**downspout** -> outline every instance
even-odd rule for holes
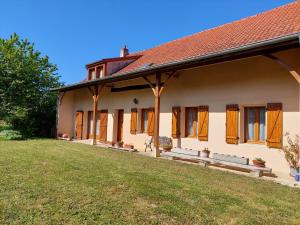
[[[299,116],[298,114],[299,119],[298,117],[299,121],[297,122],[299,122],[298,127],[298,135],[300,135],[300,85],[298,82],[298,112]],[[300,47],[300,34],[298,37],[298,43]],[[300,61],[299,63],[299,68],[300,66]]]
[[[54,134],[57,139],[58,137],[58,131],[59,119],[60,103],[60,93],[61,95],[60,91],[58,95],[57,94],[56,109],[56,125]]]

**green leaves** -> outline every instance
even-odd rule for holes
[[[49,62],[48,56],[42,56],[40,52],[34,49],[34,45],[26,39],[21,39],[17,34],[13,34],[9,39],[0,39],[0,117],[10,123],[14,129],[19,130],[24,136],[38,136],[42,134],[50,134],[51,129],[55,125],[56,93],[49,92],[53,88],[61,86],[57,72],[57,66]]]

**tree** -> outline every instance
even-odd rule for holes
[[[41,56],[41,53],[34,48],[34,44],[25,39],[21,39],[17,34],[13,34],[9,39],[0,39],[0,118],[10,124],[12,128],[19,131],[25,136],[34,136],[49,135],[52,129],[55,125],[57,93],[51,92],[51,89],[61,86],[57,72],[57,66],[49,62],[48,56]]]

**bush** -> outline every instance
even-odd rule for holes
[[[2,130],[0,133],[0,139],[7,140],[22,140],[23,138],[23,137],[19,131],[13,130]]]
[[[10,38],[6,39],[0,38],[0,120],[3,120],[12,127],[4,130],[15,130],[20,131],[23,137],[51,136],[56,118],[56,113],[57,93],[50,90],[54,89],[63,85],[59,82],[59,77],[57,73],[57,66],[50,62],[48,56],[44,56],[35,48],[34,44],[25,39],[21,39],[17,34],[13,34]]]
[[[286,133],[287,141],[288,145],[283,147],[281,150],[283,151],[286,160],[290,166],[291,167],[297,169],[300,167],[300,139],[299,135],[295,135],[295,137],[293,140],[289,135],[289,133]]]

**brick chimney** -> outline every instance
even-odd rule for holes
[[[126,44],[122,49],[121,47],[120,53],[120,57],[125,57],[129,54],[129,50],[127,49]]]

